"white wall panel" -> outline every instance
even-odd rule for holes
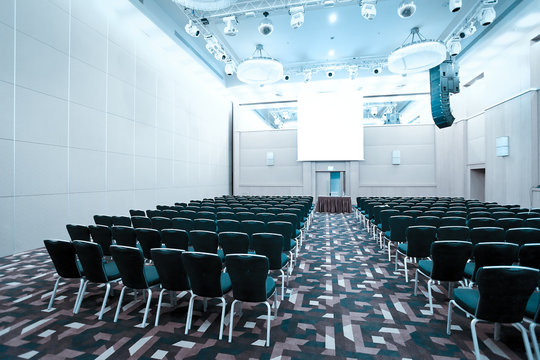
[[[69,180],[70,192],[74,193],[81,192],[103,192],[107,190],[106,182],[107,176],[107,170],[106,166],[107,162],[107,154],[103,152],[72,148],[69,151]]]
[[[0,80],[0,112],[2,115],[2,121],[0,121],[0,138],[9,139],[13,139],[14,135],[14,117],[14,88],[13,84],[7,83]]]
[[[112,114],[130,119],[134,119],[134,87],[123,81],[113,76],[109,75],[107,81],[108,81],[107,94],[107,111]]]
[[[132,154],[134,149],[134,123],[132,120],[116,116],[109,114],[107,118],[107,149],[111,152],[127,154]]]
[[[107,200],[108,194],[104,191],[102,192],[80,193],[73,193],[69,194],[69,211],[67,221],[67,223],[94,224],[93,216],[97,214],[101,214],[105,215],[110,214],[107,207]],[[61,237],[65,239],[65,236]]]
[[[16,140],[66,146],[68,142],[68,101],[59,98],[23,88],[17,86],[16,91],[16,108],[17,120],[15,124],[15,136]]]
[[[18,32],[16,38],[16,56],[17,60],[16,69],[17,86],[18,85],[64,99],[67,99],[68,91],[68,55],[52,47],[30,37],[22,33]]]
[[[2,0],[4,1],[0,1],[0,22],[1,22],[11,27],[15,26],[14,25],[14,13],[15,5],[14,7],[15,0]]]
[[[156,101],[155,92],[151,94],[139,89],[135,89],[135,121],[146,124],[150,125],[155,126],[156,108]]]
[[[156,142],[155,127],[146,124],[135,122],[133,125],[135,129],[135,136],[134,140],[135,144],[134,150],[134,154],[140,156],[154,157],[156,153]]]
[[[100,110],[105,111],[106,107],[106,94],[103,90],[106,86],[106,73],[81,61],[72,58],[70,66],[70,100],[75,103],[94,108]]]
[[[150,158],[146,157],[134,156],[134,189],[148,189],[156,187],[156,161],[155,157]]]
[[[16,13],[17,19],[17,30],[23,32],[28,35],[67,54],[69,45],[69,14],[64,10],[55,4],[49,1],[37,0],[18,0]]]
[[[109,41],[108,46],[108,70],[109,74],[114,76],[119,79],[133,86],[135,85],[135,59],[132,54],[122,47],[116,43]]]
[[[111,191],[124,190],[122,191],[133,190],[134,168],[134,158],[130,155],[110,153],[107,156],[107,168],[108,190]]]
[[[100,4],[95,1],[90,2],[86,0],[71,0],[71,18],[81,21],[100,33],[104,36],[107,36],[107,29],[108,17],[105,9]]]
[[[0,51],[0,80],[3,81],[13,83],[14,79],[14,29],[0,22],[0,44],[2,44],[2,51]]]
[[[15,196],[54,194],[67,193],[68,189],[68,148],[64,147],[23,142],[16,142],[15,149],[15,173],[14,178],[16,183],[15,192]]]
[[[0,197],[0,213],[3,217],[0,223],[0,256],[5,256],[13,254],[15,252],[14,219],[14,197]]]
[[[70,103],[70,115],[69,138],[70,146],[77,148],[91,149],[92,150],[106,151],[107,147],[107,139],[106,112],[95,110],[78,104]]]
[[[13,191],[14,171],[14,143],[12,140],[8,140],[0,139],[0,169],[2,169],[2,176],[0,176],[0,197],[10,196],[14,195]]]
[[[70,54],[72,58],[75,58],[88,64],[104,72],[107,72],[107,38],[102,33],[83,22],[72,17],[71,23]],[[83,2],[80,0],[76,1],[79,2]]]

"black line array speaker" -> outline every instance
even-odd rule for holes
[[[438,66],[430,69],[430,84],[431,106],[432,117],[437,127],[442,128],[451,126],[454,120],[450,107],[450,93],[459,93],[459,82],[458,71],[451,60],[446,60]]]

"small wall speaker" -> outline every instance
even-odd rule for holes
[[[400,150],[393,150],[392,153],[392,165],[400,165]]]
[[[501,137],[497,137],[496,140],[496,156],[498,157],[502,157],[509,156],[509,137],[507,136],[503,136]]]
[[[274,153],[272,152],[267,152],[266,155],[266,165],[269,166],[274,166]]]

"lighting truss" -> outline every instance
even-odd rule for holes
[[[387,63],[387,57],[373,57],[371,58],[346,58],[334,61],[335,62],[316,62],[297,64],[290,64],[284,67],[284,72],[288,74],[303,74],[307,72],[314,74],[320,72],[325,72],[329,70],[338,71],[342,70],[347,71],[352,67],[356,67],[362,70],[368,70],[377,66],[384,67]]]

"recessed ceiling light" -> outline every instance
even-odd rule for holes
[[[334,56],[335,53],[334,50],[329,50],[328,55],[330,56]]]
[[[335,13],[331,13],[329,16],[329,22],[332,24],[336,22],[337,20],[337,14]]]

